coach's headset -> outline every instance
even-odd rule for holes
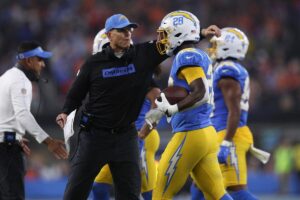
[[[31,50],[19,53],[18,53],[17,57],[16,55],[17,60],[21,60],[27,58],[36,56],[41,58],[44,59],[50,58],[52,55],[52,53],[47,51],[44,51],[40,46],[36,48]],[[48,82],[48,80],[44,78],[41,78],[32,70],[27,69],[23,66],[19,64],[17,64],[16,67],[22,71],[23,71],[27,78],[31,81],[37,82],[41,80],[42,81],[46,83]]]

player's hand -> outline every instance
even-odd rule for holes
[[[233,143],[225,140],[221,143],[219,154],[218,152],[218,159],[219,163],[223,164],[227,164],[227,159],[230,154],[230,149],[233,145],[231,144]]]
[[[165,113],[157,108],[153,109],[152,109],[146,113],[145,120],[147,124],[148,125],[150,130],[152,130],[157,123],[158,125],[159,120],[161,119],[164,114]]]
[[[177,104],[173,105],[170,104],[167,99],[164,93],[161,93],[160,96],[160,98],[157,98],[155,101],[156,106],[157,104],[157,109],[160,110],[168,116],[170,117],[171,116],[178,112],[178,106]]]
[[[59,114],[56,118],[56,121],[58,125],[62,128],[64,128],[65,125],[67,121],[67,114],[63,113]]]
[[[53,153],[56,158],[59,159],[66,159],[68,158],[68,154],[64,146],[64,142],[61,140],[53,139],[49,137],[47,138],[42,142],[44,143],[48,146],[48,150]]]
[[[201,35],[205,37],[208,37],[209,38],[214,36],[219,37],[221,36],[221,31],[219,27],[215,25],[210,25],[209,27],[201,29]]]
[[[25,138],[22,138],[22,140],[20,140],[20,145],[21,147],[23,152],[28,156],[30,156],[31,152],[31,151],[27,144],[29,143],[29,140]]]

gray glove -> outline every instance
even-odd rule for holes
[[[150,111],[146,113],[145,120],[148,125],[151,131],[152,128],[153,130],[153,125],[156,124],[157,124],[164,114],[164,112],[159,109],[155,108],[156,109],[151,109]]]

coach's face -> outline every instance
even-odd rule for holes
[[[124,27],[126,28],[117,29],[113,29],[107,33],[107,35],[110,41],[110,46],[116,51],[122,51],[129,48],[130,46],[131,38],[133,30],[133,29],[129,27]]]
[[[45,67],[45,63],[43,59],[39,57],[36,56],[28,58],[27,64],[30,69],[38,76],[36,77],[39,77],[43,68]]]

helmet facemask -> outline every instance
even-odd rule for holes
[[[217,59],[217,41],[216,41],[212,39],[211,39],[209,48],[207,48],[208,55],[210,56],[211,60],[213,60],[213,61]]]
[[[167,50],[168,48],[169,50],[170,43],[168,39],[168,35],[167,31],[162,28],[160,28],[157,30],[158,36],[156,45],[158,50],[161,55],[162,55],[166,54]]]

